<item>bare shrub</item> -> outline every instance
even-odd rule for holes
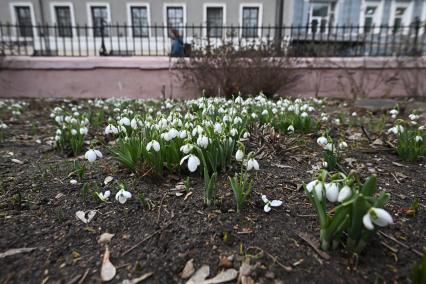
[[[242,95],[254,95],[261,91],[266,95],[270,97],[278,93],[285,95],[286,89],[290,88],[300,77],[293,68],[295,64],[295,59],[291,59],[287,57],[281,52],[275,52],[273,46],[266,46],[266,45],[247,48],[240,47],[236,47],[231,43],[214,48],[207,48],[203,54],[195,55],[189,58],[182,59],[177,62],[174,67],[179,69],[178,75],[185,83],[194,84],[208,96],[231,96],[238,93]]]

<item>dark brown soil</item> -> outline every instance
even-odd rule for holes
[[[35,251],[0,258],[0,283],[57,283],[100,282],[101,259],[105,249],[96,241],[103,232],[115,234],[109,246],[111,250],[111,261],[117,268],[117,275],[112,282],[135,278],[149,272],[154,274],[143,283],[184,283],[180,274],[187,261],[193,258],[196,269],[205,264],[209,265],[213,276],[220,270],[218,266],[220,256],[235,256],[231,265],[238,270],[245,256],[259,254],[250,261],[255,267],[252,276],[259,283],[323,283],[409,282],[411,267],[420,258],[413,250],[420,252],[425,245],[426,228],[425,209],[426,159],[413,163],[402,162],[387,146],[372,149],[364,135],[356,141],[347,140],[351,149],[344,155],[353,159],[342,164],[346,171],[356,167],[365,178],[374,168],[381,188],[391,193],[391,199],[386,208],[394,215],[395,225],[381,230],[385,235],[378,234],[358,259],[341,249],[328,252],[330,260],[322,259],[310,245],[299,237],[299,233],[306,233],[315,241],[319,236],[318,223],[314,211],[300,185],[311,180],[310,168],[320,160],[321,152],[315,143],[314,135],[284,136],[280,137],[252,135],[250,143],[254,150],[264,146],[258,156],[261,168],[257,175],[252,198],[241,214],[236,214],[233,196],[224,173],[220,177],[217,205],[208,208],[203,205],[202,180],[199,176],[191,176],[192,194],[185,201],[184,196],[178,197],[171,190],[183,177],[169,175],[161,179],[148,176],[136,179],[123,170],[108,156],[106,148],[102,149],[106,157],[91,165],[84,179],[102,186],[105,176],[112,175],[114,179],[130,182],[133,196],[124,206],[116,202],[100,203],[91,198],[84,204],[81,192],[82,182],[71,186],[68,175],[72,170],[72,160],[43,142],[46,137],[53,136],[55,130],[48,116],[53,103],[33,101],[19,121],[4,121],[10,126],[0,147],[0,253],[12,248],[35,247]],[[260,194],[266,194],[269,198],[282,200],[284,205],[264,214]],[[97,209],[97,214],[88,226],[75,218],[75,211]],[[153,204],[151,209],[143,208],[137,198],[137,193],[143,193]],[[417,197],[420,202],[416,216],[407,214],[407,210]],[[148,236],[151,237],[123,256],[127,250]],[[11,158],[22,160],[24,164],[12,163]],[[293,267],[289,273],[281,265]],[[361,133],[361,129],[354,129],[347,134],[357,132]],[[38,121],[37,131],[31,125]],[[35,142],[41,138],[41,145]]]

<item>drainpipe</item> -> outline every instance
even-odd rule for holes
[[[49,33],[49,29],[47,25],[46,27],[47,23],[45,18],[44,9],[43,0],[38,0],[39,5],[39,9],[41,20],[41,26],[42,24],[41,30],[43,31],[42,35],[45,43],[46,53],[48,55],[50,55],[50,50]],[[40,52],[43,54],[43,51]]]
[[[277,29],[275,35],[278,40],[277,41],[277,50],[280,51],[281,47],[281,43],[283,35],[282,28],[283,30],[283,16],[284,0],[277,0],[277,4],[276,4],[278,9],[277,22],[277,26],[276,24]]]

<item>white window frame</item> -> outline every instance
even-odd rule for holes
[[[406,8],[405,17],[402,18],[402,24],[401,24],[403,28],[408,26],[412,23],[410,21],[412,18],[413,9],[414,5],[414,1],[406,2],[397,2],[394,0],[391,3],[390,17],[389,22],[389,26],[393,27],[394,21],[396,17],[395,12],[396,12],[396,8],[402,7]],[[403,33],[406,34],[409,32],[407,29],[403,29]],[[389,32],[393,34],[393,30]]]
[[[107,18],[108,24],[111,24],[111,13],[110,4],[107,2],[87,2],[87,16],[89,31],[89,36],[92,37],[94,36],[93,32],[94,32],[93,28],[92,13],[91,8],[95,6],[105,6],[107,9]],[[107,37],[112,36],[112,28],[108,35]]]
[[[69,7],[70,10],[71,22],[73,28],[72,29],[72,36],[71,38],[75,37],[77,33],[76,29],[75,16],[74,11],[74,7],[72,2],[58,2],[54,1],[56,2],[50,2],[50,9],[51,17],[51,21],[53,25],[57,25],[57,17],[55,7],[59,6],[60,7],[66,6]],[[59,34],[58,37],[60,37]]]
[[[420,32],[421,34],[426,33],[426,27],[425,29],[426,23],[426,1],[423,1],[423,2],[422,6],[423,4],[422,10],[423,8],[421,19],[422,23],[421,21],[421,28]]]
[[[322,34],[327,34],[328,32],[328,28],[330,24],[331,2],[310,2],[309,11],[309,20],[308,27],[309,25],[308,32],[310,35],[312,32],[312,26],[313,14],[313,10],[315,6],[328,6],[327,21],[326,29],[324,33]],[[336,3],[334,14],[335,16],[335,22],[337,19],[337,15],[336,10],[339,8]],[[317,34],[321,27],[321,23],[320,22],[317,28],[318,28]],[[332,27],[334,24],[335,23],[332,23]]]
[[[38,31],[37,31],[35,18],[34,7],[32,3],[30,2],[11,2],[9,4],[11,15],[11,19],[12,25],[18,25],[16,14],[16,10],[15,7],[20,7],[25,6],[30,8],[31,22],[33,26],[33,37],[35,42],[38,38]],[[17,31],[17,27],[13,29],[14,33],[13,35],[17,37],[18,35]],[[20,35],[20,38],[32,38],[30,37],[21,37]]]
[[[164,30],[164,34],[166,38],[169,36],[169,31],[167,30],[167,26],[168,22],[167,19],[167,9],[170,7],[179,7],[183,8],[183,34],[179,36],[181,36],[183,38],[187,37],[186,36],[186,27],[185,29],[187,22],[187,12],[186,3],[180,2],[176,2],[178,3],[164,3],[163,6],[163,20]]]
[[[258,38],[261,38],[263,21],[263,4],[261,3],[242,3],[240,4],[239,15],[240,13],[239,20],[239,27],[240,25],[239,37],[241,38],[243,37],[242,33],[243,27],[243,9],[246,8],[257,8],[259,9],[258,20]]]
[[[365,9],[369,6],[376,6],[377,8],[376,14],[373,18],[373,22],[374,28],[373,33],[379,33],[380,31],[380,26],[382,25],[384,2],[383,0],[379,1],[373,1],[363,0],[361,5],[360,20],[359,24],[360,26],[360,32],[364,34],[365,16]]]
[[[144,2],[129,2],[131,3],[127,3],[127,25],[129,25],[128,32],[128,36],[133,37],[132,25],[133,25],[132,21],[132,17],[131,10],[133,7],[145,7],[147,10],[147,14],[148,20],[147,18],[149,28],[148,29],[148,38],[151,38],[151,16],[150,3]]]
[[[214,3],[208,2],[210,3],[204,3],[203,6],[203,22],[206,27],[203,30],[203,37],[207,37],[207,9],[210,8],[222,8],[223,14],[223,19],[222,23],[223,25],[222,34],[222,38],[225,38],[226,36],[226,31],[224,27],[226,26],[226,15],[227,17],[226,10],[226,4],[224,3]]]

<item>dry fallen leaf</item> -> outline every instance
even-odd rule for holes
[[[110,183],[113,179],[113,177],[111,176],[107,176],[104,180],[104,185],[106,185]]]
[[[208,277],[210,273],[210,269],[209,266],[205,265],[204,265],[199,269],[195,272],[195,274],[185,283],[188,284],[198,284],[203,283],[204,280]]]
[[[116,269],[110,261],[109,259],[110,255],[109,247],[107,245],[105,251],[105,252],[103,257],[101,271],[101,279],[106,282],[111,280],[115,277],[116,271]]]
[[[184,200],[184,201],[188,199],[188,197],[189,197],[194,193],[192,192],[193,191],[189,192],[185,195]]]
[[[22,253],[30,252],[36,249],[35,247],[30,247],[28,248],[22,248],[10,249],[5,252],[1,253],[0,254],[0,259],[5,257],[14,255]]]
[[[114,235],[115,234],[111,234],[106,232],[107,233],[103,233],[100,237],[98,241],[99,244],[105,244],[109,243]]]
[[[181,278],[184,279],[188,279],[195,271],[194,265],[193,262],[195,260],[191,259],[185,264],[185,266],[183,270],[182,269]]]
[[[89,210],[87,214],[87,219],[86,216],[86,212],[82,211],[77,211],[76,214],[77,219],[81,220],[83,223],[88,224],[93,218],[96,214],[96,211],[92,210]]]
[[[233,280],[237,278],[238,274],[238,271],[232,268],[221,272],[214,277],[203,282],[203,284],[216,284],[228,282]]]
[[[232,267],[233,266],[232,262],[229,257],[228,257],[224,255],[220,256],[219,255],[219,260],[218,269],[223,268],[227,269]]]

